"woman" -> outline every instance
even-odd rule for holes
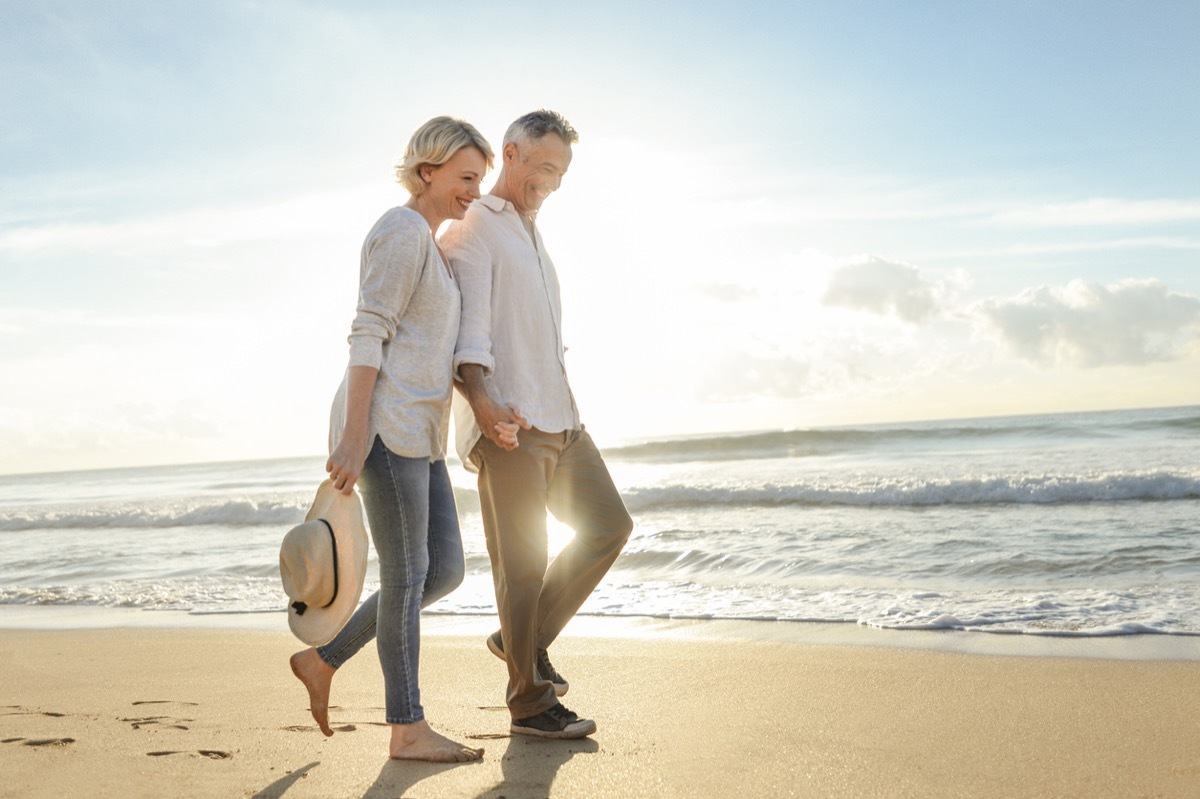
[[[463,579],[464,567],[461,537],[445,458],[453,356],[460,318],[460,291],[433,237],[444,220],[462,218],[469,204],[480,197],[480,183],[494,159],[490,146],[474,127],[460,120],[440,116],[424,124],[413,134],[395,174],[412,197],[404,206],[388,210],[368,233],[361,255],[359,304],[351,332],[349,367],[334,402],[330,430],[331,454],[325,467],[336,489],[348,494],[359,484],[379,562],[381,589],[365,601],[330,643],[292,655],[291,668],[308,690],[312,713],[324,735],[333,735],[328,722],[328,700],[333,673],[375,636],[386,690],[386,721],[391,725],[390,758],[453,762],[481,759],[483,750],[466,747],[435,732],[425,720],[418,687],[419,610],[452,591]]]

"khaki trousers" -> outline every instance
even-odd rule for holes
[[[500,625],[509,674],[507,701],[513,719],[535,716],[558,702],[552,684],[537,675],[536,652],[549,647],[616,560],[634,524],[591,437],[584,429],[553,433],[532,429],[519,432],[519,447],[509,453],[482,436],[469,457],[479,470],[478,485],[484,530],[492,567]],[[548,566],[546,509],[575,530],[575,537]]]

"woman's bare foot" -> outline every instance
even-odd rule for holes
[[[328,704],[332,678],[336,671],[333,667],[324,662],[313,647],[293,655],[290,659],[290,665],[294,674],[306,687],[310,702],[310,710],[322,733],[327,736],[333,736],[333,731],[328,724]]]
[[[483,750],[467,747],[443,736],[433,730],[425,720],[410,724],[391,724],[392,733],[389,748],[390,759],[429,761],[434,762],[464,762],[482,759]]]

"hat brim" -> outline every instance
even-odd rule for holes
[[[304,520],[323,519],[329,523],[337,544],[338,591],[331,605],[322,608],[309,606],[302,615],[289,605],[288,620],[290,629],[300,640],[312,646],[322,645],[334,638],[357,608],[364,584],[368,557],[369,543],[361,502],[356,491],[345,495],[335,488],[330,480],[325,480],[319,487],[312,505]]]

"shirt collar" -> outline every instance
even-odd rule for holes
[[[502,212],[508,207],[513,207],[509,201],[492,194],[484,194],[479,200],[474,201],[495,212]]]

